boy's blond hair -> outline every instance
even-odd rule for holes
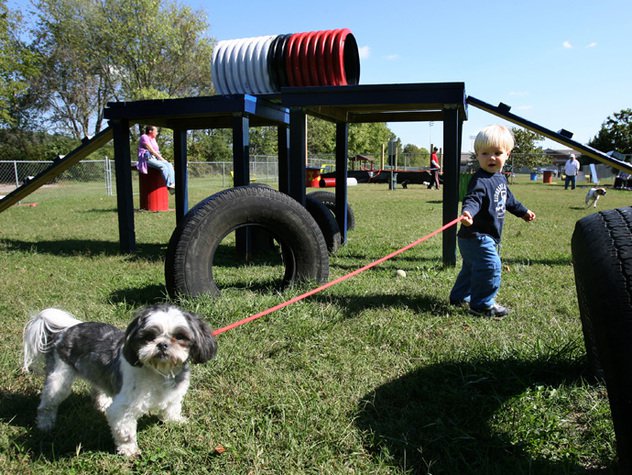
[[[477,135],[474,144],[475,153],[478,155],[479,151],[487,147],[501,147],[509,153],[514,147],[515,143],[513,134],[508,128],[502,125],[496,124],[485,127]]]

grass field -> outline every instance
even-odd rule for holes
[[[570,240],[576,220],[594,211],[583,207],[584,188],[566,192],[560,184],[545,185],[523,179],[512,185],[513,194],[538,215],[531,225],[509,216],[503,238],[504,278],[498,301],[512,309],[509,317],[500,321],[477,318],[447,305],[447,296],[459,269],[441,265],[441,237],[436,237],[384,264],[271,315],[218,336],[218,358],[193,370],[192,385],[183,405],[188,424],[167,426],[148,416],[139,423],[140,458],[128,460],[116,455],[105,418],[92,408],[87,387],[81,383],[61,408],[57,427],[51,435],[39,433],[33,426],[42,377],[21,372],[21,330],[28,316],[50,305],[65,308],[81,319],[102,321],[125,327],[138,306],[165,300],[163,265],[165,247],[174,226],[174,213],[135,213],[138,254],[119,255],[116,200],[79,184],[41,190],[27,199],[38,206],[15,206],[0,215],[0,246],[2,339],[0,345],[0,473],[377,474],[542,474],[615,473],[615,442],[605,388],[584,379],[585,357],[571,262]],[[362,185],[348,188],[357,223],[346,245],[330,258],[330,278],[340,277],[411,242],[441,226],[441,193],[415,185],[389,192],[384,185]],[[273,293],[256,290],[257,269],[241,269],[243,280],[224,290],[218,299],[202,298],[180,301],[182,307],[200,313],[215,329],[264,310],[308,289],[302,287]],[[599,204],[604,209],[630,205],[630,192],[611,190]],[[219,190],[211,182],[192,182],[190,205]],[[396,269],[406,270],[406,278],[396,278]]]

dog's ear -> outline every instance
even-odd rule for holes
[[[187,320],[194,337],[190,350],[190,361],[193,363],[205,363],[214,357],[217,352],[217,342],[215,338],[212,334],[212,329],[201,317],[193,313],[182,310],[181,311]]]
[[[138,357],[138,350],[143,346],[144,342],[139,334],[140,330],[144,327],[147,316],[151,313],[152,309],[151,307],[146,307],[138,311],[132,321],[128,326],[126,330],[123,348],[123,354],[126,360],[133,366],[139,367],[143,366]]]

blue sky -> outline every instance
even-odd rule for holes
[[[208,35],[218,40],[341,28],[350,28],[360,48],[361,66],[360,84],[447,82],[464,82],[467,94],[492,104],[502,102],[512,106],[513,113],[553,130],[565,129],[573,132],[575,140],[585,143],[596,134],[607,117],[625,108],[632,108],[632,0],[531,0],[523,2],[492,0],[386,0],[323,0],[302,2],[294,0],[179,0],[180,4],[204,12],[210,25]],[[388,124],[403,142],[428,147],[430,140],[441,146],[441,123]],[[471,148],[471,137],[486,125],[498,122],[510,125],[487,113],[470,107],[468,120],[464,124],[463,151]],[[543,146],[562,147],[547,140]],[[9,6],[23,1],[10,0]]]

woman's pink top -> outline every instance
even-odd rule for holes
[[[157,143],[155,139],[146,134],[142,134],[139,141],[138,151],[138,155],[137,168],[140,173],[146,174],[148,173],[148,169],[147,161],[152,155],[147,146],[148,143],[156,152],[159,152],[159,148]]]

